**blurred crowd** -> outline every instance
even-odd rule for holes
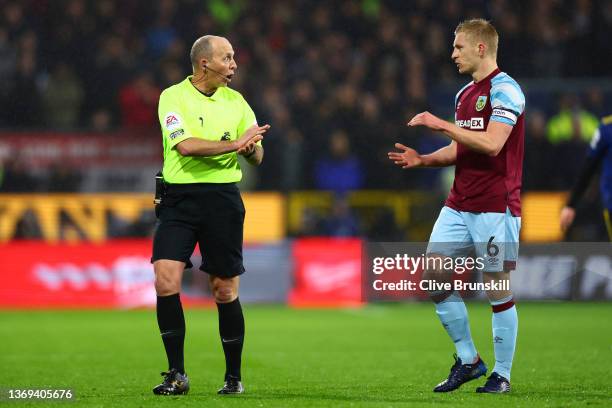
[[[604,78],[612,72],[609,43],[612,28],[612,0],[481,1],[477,0],[347,0],[343,1],[295,0],[161,0],[157,1],[127,0],[0,0],[0,98],[3,108],[0,113],[0,127],[11,130],[32,129],[72,131],[112,132],[119,128],[158,135],[157,102],[161,90],[190,74],[189,49],[196,37],[209,33],[227,36],[234,45],[239,71],[231,86],[241,91],[254,109],[260,122],[274,125],[266,138],[266,160],[253,182],[253,188],[289,190],[316,188],[341,192],[363,188],[445,188],[449,176],[441,170],[400,171],[388,162],[386,154],[398,140],[425,153],[449,143],[444,137],[403,126],[414,113],[427,109],[452,120],[454,92],[469,79],[458,75],[450,59],[454,28],[460,20],[472,17],[491,18],[500,33],[499,67],[516,78]],[[595,87],[579,94],[569,93],[531,101],[529,91],[525,188],[530,189],[568,189],[580,164],[575,152],[583,152],[600,115],[605,114],[611,95]],[[16,180],[11,162],[4,164],[3,190],[28,185]],[[67,180],[65,189],[78,189],[78,179]],[[63,186],[56,181],[38,184],[43,191],[48,185]]]

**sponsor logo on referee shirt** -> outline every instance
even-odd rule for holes
[[[184,130],[183,129],[179,129],[169,134],[169,138],[172,140],[184,134]]]
[[[182,125],[180,118],[180,117],[177,113],[169,112],[165,117],[164,123],[167,130],[172,131],[180,128]]]

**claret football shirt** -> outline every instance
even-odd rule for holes
[[[479,132],[485,132],[490,121],[497,121],[514,126],[504,146],[498,155],[494,157],[474,151],[458,143],[454,183],[445,204],[458,211],[475,212],[492,212],[505,213],[507,207],[514,216],[521,216],[521,203],[520,198],[524,149],[524,119],[525,97],[518,83],[508,75],[497,69],[477,83],[471,82],[459,91],[455,100],[455,122],[457,126]]]

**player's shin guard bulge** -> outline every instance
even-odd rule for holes
[[[455,357],[455,364],[452,366],[448,377],[434,388],[434,392],[449,392],[457,389],[463,384],[486,374],[487,368],[483,361],[479,357],[474,345],[471,335],[467,311],[466,307],[460,295],[456,292],[430,292],[430,296],[435,302],[436,312],[443,326],[454,343],[456,348],[458,357]]]
[[[452,293],[447,293],[443,300],[435,304],[436,313],[445,329],[455,345],[457,354],[459,358],[463,362],[469,364],[475,361],[478,355],[471,336],[468,315],[466,307],[461,297],[456,291]],[[444,294],[432,294],[433,299],[435,295],[439,299]]]
[[[496,362],[493,372],[502,377],[509,382],[516,342],[518,327],[518,317],[516,307],[512,295],[496,301],[491,301],[492,309],[493,313],[492,318],[493,343]]]

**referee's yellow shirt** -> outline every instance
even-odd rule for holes
[[[241,181],[242,173],[235,152],[209,157],[183,156],[174,148],[178,143],[190,137],[213,141],[236,140],[251,126],[256,123],[256,115],[240,93],[227,87],[219,87],[213,95],[209,97],[197,90],[190,81],[192,77],[188,76],[185,80],[166,89],[161,93],[158,110],[158,114],[162,130],[164,155],[163,176],[166,182],[179,184],[192,183],[227,183]]]

